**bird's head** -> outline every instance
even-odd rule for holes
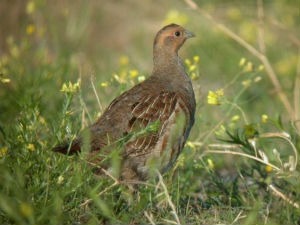
[[[162,51],[162,49],[164,49],[168,51],[170,51],[177,54],[177,53],[180,48],[184,43],[186,40],[195,36],[193,33],[187,30],[181,26],[176,24],[169,24],[161,29],[157,34],[154,41],[154,50],[157,50]]]

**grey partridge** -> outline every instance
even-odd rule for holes
[[[54,151],[66,154],[72,154],[80,152],[87,146],[88,152],[88,161],[98,164],[102,168],[107,169],[108,166],[102,162],[107,154],[108,155],[114,150],[119,149],[120,166],[119,179],[127,181],[135,180],[140,181],[148,179],[152,167],[163,173],[173,165],[184,146],[194,122],[194,118],[196,103],[193,89],[191,81],[184,69],[182,61],[178,55],[178,51],[186,40],[194,36],[191,32],[176,24],[171,24],[162,28],[157,34],[154,41],[153,50],[153,70],[151,76],[143,82],[138,84],[114,99],[98,120],[88,128],[82,134],[69,144],[64,144],[54,147]]]

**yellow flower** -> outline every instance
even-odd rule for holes
[[[122,79],[116,74],[113,74],[114,79],[119,83],[123,83]]]
[[[261,116],[261,119],[262,123],[267,123],[268,121],[268,115],[264,114]]]
[[[138,81],[141,82],[142,82],[146,79],[145,76],[138,76]]]
[[[198,75],[194,72],[192,72],[190,76],[192,80],[196,80],[198,77]]]
[[[261,81],[263,79],[259,76],[258,76],[254,78],[254,82],[256,82],[256,83]]]
[[[268,173],[272,172],[273,168],[269,165],[266,165],[265,167],[265,171]]]
[[[130,77],[133,78],[137,77],[139,73],[138,71],[134,69],[135,70],[130,70],[129,73]]]
[[[246,59],[244,57],[240,59],[239,66],[244,66],[246,62]]]
[[[196,70],[196,65],[193,65],[189,66],[189,72],[192,72]]]
[[[129,61],[129,58],[126,56],[122,56],[119,58],[119,62],[120,66],[124,66],[128,65]]]
[[[234,115],[231,119],[232,122],[236,122],[236,121],[240,120],[240,116],[238,115]]]
[[[185,59],[185,63],[187,66],[191,65],[191,61],[189,59]]]
[[[0,81],[3,83],[10,83],[11,80],[8,78],[4,78],[0,77]]]
[[[19,207],[20,207],[20,211],[23,216],[27,218],[32,216],[33,212],[33,210],[31,206],[32,205],[30,205],[27,203],[23,203],[25,202],[21,203]]]
[[[217,95],[221,97],[222,96],[224,96],[224,90],[222,89],[218,89],[216,92]]]
[[[176,10],[170,10],[167,14],[165,19],[163,23],[165,24],[174,23],[180,24],[183,25],[187,24],[187,23],[189,19],[187,15]]]
[[[57,184],[62,184],[64,180],[64,177],[61,175],[58,177]]]
[[[212,160],[211,159],[207,159],[208,167],[208,168],[212,170],[216,167],[215,166]]]
[[[8,149],[7,147],[3,147],[1,148],[0,149],[0,158],[1,158],[7,155]]]
[[[36,28],[33,24],[29,24],[26,28],[26,31],[27,35],[30,35],[34,33],[36,29]]]
[[[108,86],[108,82],[101,82],[100,86],[101,84],[101,87],[107,87]]]
[[[247,62],[247,63],[244,67],[244,72],[252,72],[254,69],[254,64],[253,66],[252,62]]]
[[[35,8],[35,2],[33,1],[29,1],[26,6],[26,13],[28,14],[32,14],[35,10],[36,6]]]
[[[197,55],[196,55],[193,57],[194,63],[198,63],[200,59],[201,58]]]
[[[69,83],[68,84],[64,83],[60,91],[66,93],[74,93],[78,91],[80,87],[81,80],[79,78],[76,83],[72,84],[69,80]]]
[[[26,145],[28,146],[26,146],[28,150],[33,151],[35,151],[35,147],[34,144],[30,143],[28,144]]]
[[[220,105],[221,103],[222,97],[224,96],[224,92],[223,89],[220,89],[214,92],[213,91],[209,91],[207,98],[207,100],[208,104],[215,105]]]
[[[242,85],[245,87],[249,87],[251,85],[252,81],[249,79],[242,81]]]
[[[260,64],[262,65],[259,65],[258,70],[259,71],[263,71],[264,69],[264,65]]]
[[[190,141],[187,141],[186,145],[189,147],[194,149],[196,147],[194,143]]]

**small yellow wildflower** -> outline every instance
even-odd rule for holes
[[[222,136],[226,134],[226,129],[224,125],[220,125],[216,131],[215,132],[214,131],[215,135],[220,136]]]
[[[240,116],[238,115],[234,115],[231,119],[232,122],[236,122],[236,121],[240,120]]]
[[[263,79],[259,76],[258,76],[254,78],[254,82],[256,83],[261,81]]]
[[[28,144],[26,145],[28,146],[26,146],[29,151],[35,151],[35,147],[34,144],[30,143]]]
[[[1,148],[0,149],[0,158],[1,158],[7,155],[8,149],[7,147],[3,147]]]
[[[130,77],[133,78],[137,77],[139,73],[138,71],[134,69],[135,70],[130,70],[129,73]]]
[[[224,96],[224,90],[222,89],[218,89],[216,92],[217,95],[221,97],[222,96]]]
[[[188,67],[189,66],[191,65],[191,61],[189,59],[185,59],[185,63]]]
[[[198,77],[198,75],[194,72],[192,72],[190,76],[192,80],[196,80]]]
[[[32,216],[33,212],[33,210],[30,204],[26,203],[22,202],[24,203],[21,203],[19,207],[20,207],[20,211],[23,216],[27,218]]]
[[[222,97],[224,96],[224,92],[223,89],[220,89],[214,92],[213,91],[209,91],[207,98],[207,100],[208,104],[215,105],[220,105],[221,103]]]
[[[259,65],[258,70],[259,71],[263,71],[264,69],[264,65],[260,64],[262,65]]]
[[[31,35],[35,32],[36,28],[33,24],[29,24],[26,28],[26,33],[27,35]]]
[[[200,59],[201,58],[197,55],[196,55],[193,57],[194,63],[198,63]]]
[[[194,143],[190,141],[187,141],[186,145],[191,148],[194,149],[196,147]]]
[[[33,1],[29,1],[26,6],[26,12],[27,14],[31,14],[35,11],[36,7],[35,6],[35,2]]]
[[[265,171],[268,173],[272,172],[273,168],[269,165],[266,165],[265,167]]]
[[[61,175],[58,177],[57,184],[62,184],[64,180],[64,177]]]
[[[247,63],[244,67],[244,72],[252,72],[254,70],[254,66],[252,62],[247,62]]]
[[[189,66],[189,72],[191,72],[195,71],[197,67],[196,66],[194,63],[193,65]]]
[[[11,80],[8,78],[4,78],[0,77],[0,81],[3,83],[10,83]]]
[[[120,77],[119,78],[118,74],[113,74],[114,79],[119,83],[122,83],[122,81]]]
[[[76,83],[72,84],[69,80],[69,83],[68,84],[64,83],[60,91],[66,93],[74,93],[78,91],[80,87],[81,80],[79,78]]]
[[[170,10],[167,14],[165,19],[163,23],[165,24],[174,23],[180,24],[183,25],[187,24],[187,23],[189,19],[187,15],[178,11],[179,10]]]
[[[249,79],[242,81],[242,85],[245,87],[249,87],[251,85],[252,81]]]
[[[246,59],[244,57],[240,59],[239,66],[241,66],[241,67],[245,65],[246,61]]]
[[[122,56],[119,58],[119,62],[120,66],[125,66],[129,64],[129,58],[126,56]]]
[[[212,160],[211,159],[207,159],[208,167],[208,168],[212,170],[216,167],[215,166]]]
[[[138,82],[142,82],[146,79],[145,76],[138,76]]]
[[[103,87],[107,87],[108,86],[108,82],[101,82],[100,86]]]
[[[268,121],[268,115],[264,114],[261,116],[261,119],[262,123],[267,123]]]

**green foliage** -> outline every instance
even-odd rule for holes
[[[120,16],[126,5],[91,1],[92,7],[83,2],[77,2],[71,5],[53,4],[43,0],[33,0],[20,5],[22,24],[13,24],[18,32],[2,35],[0,39],[5,45],[0,57],[0,224],[246,224],[299,224],[300,213],[299,208],[300,197],[299,160],[300,139],[299,118],[299,54],[299,22],[299,6],[293,1],[221,1],[194,1],[205,11],[234,31],[237,35],[259,51],[269,63],[251,54],[218,28],[218,23],[213,23],[199,11],[187,9],[186,1],[172,1],[173,7],[169,4],[160,6],[166,10],[158,18],[166,17],[160,23],[178,22],[182,23],[197,34],[198,39],[189,42],[182,51],[186,68],[193,82],[197,100],[196,122],[185,148],[172,169],[162,177],[159,173],[149,181],[140,183],[137,190],[132,190],[132,185],[121,183],[114,176],[119,167],[119,150],[106,157],[113,164],[113,172],[105,171],[100,178],[93,173],[94,168],[86,162],[84,155],[68,157],[51,152],[52,147],[66,140],[73,140],[79,131],[93,122],[114,97],[146,78],[150,70],[153,18],[151,13],[151,21],[143,20],[143,29],[139,29],[135,14],[132,22],[138,27],[134,30],[124,27],[116,32],[110,12],[108,19],[112,24],[107,28],[106,10],[114,9],[115,16]],[[161,125],[155,122],[142,131],[129,134],[120,144],[137,135],[155,131]],[[133,1],[137,12],[145,12],[146,8],[157,11],[157,7]],[[264,2],[263,34],[259,28],[260,21],[256,14]],[[112,46],[125,44],[127,36],[131,43],[118,52]],[[15,10],[15,4],[5,3],[7,10]],[[278,80],[281,90],[274,86],[274,79]],[[125,26],[128,21],[117,20]],[[151,31],[142,31],[146,28],[151,26]],[[270,73],[268,65],[273,69],[274,74]],[[287,108],[290,104],[294,114]],[[279,95],[286,95],[287,101]]]

